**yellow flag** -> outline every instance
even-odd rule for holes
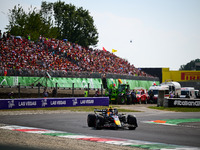
[[[113,49],[112,48],[112,52],[117,52],[117,50]]]

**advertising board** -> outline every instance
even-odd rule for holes
[[[165,100],[168,102],[168,107],[200,107],[200,99],[179,99],[173,98],[169,98]]]
[[[163,68],[162,73],[162,82],[167,82],[165,81],[170,80],[180,82],[195,80],[200,80],[200,71],[183,71],[185,70],[181,71],[170,71],[169,68]]]
[[[109,106],[109,97],[74,97],[72,98],[40,98],[14,99],[0,99],[0,109],[12,109],[29,108],[36,108],[55,107],[66,107],[85,106]]]

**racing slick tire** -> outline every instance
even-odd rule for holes
[[[95,128],[98,130],[102,129],[104,122],[104,118],[100,116],[97,116],[95,122]]]
[[[137,122],[136,116],[135,118],[133,115],[128,115],[127,118],[127,123],[129,124],[129,128],[128,126],[129,130],[134,130],[138,127]]]
[[[96,118],[95,114],[88,114],[87,120],[88,126],[89,127],[95,127],[96,119]]]

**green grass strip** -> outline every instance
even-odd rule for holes
[[[95,108],[100,109],[104,109],[109,107],[107,106],[78,106],[76,107],[56,107],[40,108],[30,108],[14,109],[10,109],[0,110],[1,111],[29,111],[44,110],[50,111],[63,110],[67,110],[75,112],[89,112],[94,111]],[[140,111],[129,109],[122,109],[118,107],[120,106],[112,106],[113,108],[117,108],[119,113],[122,112],[140,112]]]
[[[46,135],[55,136],[64,136],[73,135],[77,135],[79,134],[69,133],[42,133],[42,135]]]
[[[200,118],[192,118],[188,119],[167,119],[163,121],[166,121],[167,124],[170,124],[177,125],[181,123],[194,122],[200,122]]]
[[[200,112],[200,107],[161,107],[153,106],[149,106],[148,108],[160,110],[168,111],[183,112]]]
[[[180,147],[175,145],[161,144],[146,144],[144,145],[130,145],[128,146],[134,147],[146,149],[164,149],[162,148],[169,149],[173,149],[178,147]]]

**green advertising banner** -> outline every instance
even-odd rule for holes
[[[43,86],[48,87],[55,87],[57,82],[57,86],[60,87],[64,87],[71,88],[73,83],[74,83],[74,88],[87,88],[89,82],[90,88],[101,88],[102,80],[99,78],[69,78],[53,77],[49,78],[41,77],[30,77],[12,76],[0,76],[0,85],[5,86],[17,86],[20,82],[20,86],[37,86],[38,82],[39,83]],[[160,84],[159,81],[155,81],[139,80],[133,80],[121,79],[122,81],[122,83],[127,83],[130,85],[130,89],[133,89],[137,87],[142,87],[146,89],[150,89],[149,88],[154,82],[158,85]],[[107,78],[107,85],[114,84],[117,86],[118,86],[118,79],[113,79],[109,78],[108,80]]]

